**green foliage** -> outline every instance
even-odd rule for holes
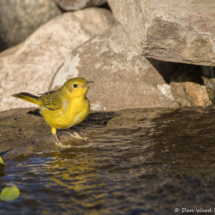
[[[12,187],[7,187],[3,188],[1,193],[0,196],[0,200],[6,201],[10,201],[14,200],[18,198],[20,194],[20,190],[15,186],[10,186]]]

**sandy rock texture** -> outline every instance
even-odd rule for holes
[[[54,75],[60,66],[71,51],[90,39],[90,38],[103,32],[110,28],[114,22],[114,20],[110,11],[103,9],[89,8],[81,11],[65,13],[48,22],[48,23],[42,26],[29,37],[21,44],[5,51],[0,54],[0,111],[21,107],[30,107],[34,106],[33,104],[11,97],[12,94],[20,92],[29,92],[33,94],[37,94],[47,92],[49,86]]]
[[[132,42],[144,56],[164,61],[188,63],[189,64],[206,65],[215,66],[215,21],[215,1],[211,0],[200,0],[196,1],[178,0],[163,0],[165,1],[153,0],[150,1],[146,0],[135,1],[125,0],[107,0],[115,16],[120,22],[130,37]]]
[[[63,10],[68,11],[74,10],[78,10],[82,9],[86,7],[94,7],[99,6],[107,2],[106,0],[51,0],[60,6]]]
[[[44,24],[53,18],[61,14],[61,10],[57,6],[57,5],[49,0],[1,0],[0,3],[0,52],[23,41],[31,34],[40,26]]]
[[[212,103],[207,93],[205,84],[203,86],[203,81],[201,75],[202,75],[200,66],[188,65],[184,65],[186,66],[181,67],[177,72],[172,75],[170,81],[171,79],[170,87],[171,85],[171,90],[176,101],[182,106],[193,106],[191,107],[200,106],[207,106],[212,105]]]
[[[104,33],[93,38],[72,52],[67,58],[56,74],[50,87],[50,90],[55,90],[62,86],[64,82],[70,78],[77,77],[83,77],[90,81],[95,81],[95,85],[89,90],[88,97],[91,102],[91,109],[98,111],[112,111],[130,108],[153,107],[174,107],[178,106],[171,93],[170,87],[164,79],[164,77],[169,77],[176,69],[177,65],[147,59],[139,54],[136,48],[132,43],[120,24],[116,23],[114,26]]]

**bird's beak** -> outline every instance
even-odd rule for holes
[[[87,81],[83,86],[82,84],[82,88],[87,88],[93,85],[95,83],[92,81]]]

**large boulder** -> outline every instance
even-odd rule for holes
[[[215,40],[215,9],[215,1],[211,0],[200,0],[196,1],[178,0],[165,0],[161,1],[155,0],[146,0],[134,1],[126,0],[122,1],[116,0],[107,0],[115,16],[120,22],[130,37],[132,42],[144,56],[164,61],[181,62],[190,64],[207,65],[215,66],[215,50],[214,46]]]
[[[171,93],[170,86],[165,82],[164,78],[168,73],[167,77],[176,70],[176,66],[165,62],[158,62],[154,60],[149,60],[139,54],[136,48],[132,43],[120,24],[116,23],[114,26],[104,33],[93,38],[72,52],[67,58],[56,74],[50,87],[50,90],[55,90],[62,86],[64,82],[70,78],[78,76],[83,77],[91,81],[95,81],[95,85],[90,90],[88,96],[91,102],[91,109],[99,111],[111,111],[130,108],[153,107],[175,107],[178,105],[175,101]]]
[[[105,31],[115,22],[110,11],[103,9],[90,8],[81,11],[66,13],[57,17],[41,27],[29,37],[26,41],[19,45],[3,52],[0,55],[0,111],[20,107],[32,107],[33,104],[11,97],[11,94],[22,92],[29,92],[35,94],[43,93],[47,91],[54,75],[69,53],[92,37]]]
[[[0,52],[23,41],[31,34],[40,26],[44,24],[53,18],[61,14],[61,10],[54,3],[49,0],[9,0],[0,0]]]
[[[51,0],[60,6],[63,10],[68,11],[74,10],[78,10],[82,9],[86,7],[92,7],[99,6],[107,2],[107,0]]]

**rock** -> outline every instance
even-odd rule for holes
[[[66,56],[73,50],[92,37],[103,32],[109,28],[114,22],[113,18],[110,11],[104,9],[88,8],[88,9],[71,13],[65,13],[42,26],[27,39],[24,43],[5,51],[0,54],[0,111],[20,107],[30,107],[34,106],[33,104],[11,97],[12,94],[20,92],[28,92],[35,94],[43,93],[47,91],[53,77],[57,70],[63,62]]]
[[[58,150],[66,150],[55,145],[56,140],[55,139],[51,132],[51,127],[48,126],[43,118],[39,113],[39,109],[31,108],[25,108],[21,109],[16,109],[0,112],[0,155],[5,159],[10,159],[19,156],[27,156],[34,153],[39,152]],[[112,112],[94,112],[89,114],[85,120],[73,128],[82,136],[90,137],[94,138],[93,133],[99,128],[101,129],[107,125],[107,122],[119,114]],[[64,130],[57,130],[57,133],[60,140],[64,145],[72,145],[73,149],[80,146],[84,145],[89,144],[90,140],[88,141],[80,140],[73,138],[69,135],[67,130],[63,129]],[[149,116],[157,116],[161,112],[166,112],[166,110],[157,111],[149,114]],[[134,118],[147,117],[147,110],[140,116]],[[125,121],[120,116],[119,121]],[[132,114],[136,116],[136,112]]]
[[[94,7],[99,6],[106,3],[108,1],[104,0],[51,0],[60,6],[63,10],[68,11],[74,10],[78,10],[82,9],[86,7]]]
[[[6,159],[13,158],[19,156],[26,156],[37,152],[41,152],[45,150],[60,150],[62,149],[55,145],[55,139],[51,132],[51,128],[46,124],[43,118],[39,113],[39,110],[34,108],[26,108],[22,109],[17,109],[6,111],[0,112],[0,144],[1,148],[0,153],[1,156]],[[107,121],[115,115],[112,113],[93,113],[88,116],[88,120],[86,120],[77,126],[78,131],[82,136],[86,136],[81,134],[82,132],[87,133],[84,131],[87,127],[89,133],[93,128],[95,131],[95,126],[100,128],[107,124]],[[80,145],[86,142],[86,141],[79,140],[71,137],[66,130],[58,130],[57,132],[59,137],[63,144],[71,144],[75,146],[76,144]]]
[[[215,15],[215,1],[209,0],[188,1],[184,0],[166,0],[162,1],[152,0],[150,1],[146,0],[134,1],[126,0],[122,1],[116,0],[107,0],[115,16],[120,22],[130,37],[132,42],[144,56],[165,61],[193,64],[215,66],[215,49],[214,45],[215,39],[215,21],[214,23]]]
[[[56,150],[65,150],[55,145],[55,139],[51,132],[51,128],[46,124],[44,118],[39,114],[39,110],[34,108],[25,108],[21,109],[16,109],[0,112],[0,155],[5,159],[9,159],[20,156],[24,157],[32,154]],[[91,112],[86,119],[74,128],[81,136],[85,136],[89,138],[89,141],[79,140],[71,137],[66,130],[57,130],[57,133],[63,145],[72,145],[72,149],[68,150],[74,151],[77,147],[90,146],[92,138],[94,143],[95,138],[100,139],[103,134],[118,129],[119,133],[123,126],[129,125],[134,131],[134,127],[141,128],[139,122],[146,120],[146,125],[149,126],[152,119],[157,118],[162,114],[168,113],[173,111],[176,109],[160,108],[155,109],[149,109],[127,110],[116,112]]]
[[[212,103],[209,99],[206,89],[206,85],[203,85],[203,81],[201,77],[202,73],[201,72],[201,67],[197,66],[186,65],[186,66],[181,67],[178,71],[171,76],[171,82],[170,84],[172,93],[176,101],[182,106],[208,106],[212,104]]]
[[[205,83],[207,93],[209,98],[212,102],[214,105],[215,101],[215,71],[214,67],[204,66],[201,67],[203,75],[202,77],[204,82],[204,85]]]
[[[15,157],[38,153],[52,153],[58,151],[65,151],[61,153],[74,153],[79,148],[83,154],[87,148],[92,155],[92,149],[95,149],[97,154],[99,148],[110,149],[110,144],[114,147],[114,142],[118,142],[117,152],[123,141],[126,145],[134,140],[140,142],[135,142],[135,146],[145,147],[142,149],[150,152],[153,147],[156,153],[160,153],[161,158],[164,154],[161,148],[166,149],[166,142],[170,147],[185,145],[180,150],[183,156],[188,143],[191,139],[186,137],[188,133],[190,137],[196,138],[196,141],[191,141],[194,145],[202,147],[201,143],[203,140],[208,141],[214,146],[212,137],[213,133],[213,127],[215,119],[214,107],[204,108],[194,108],[152,108],[123,110],[116,112],[91,112],[86,119],[75,127],[75,130],[84,137],[88,137],[89,141],[78,140],[69,136],[66,130],[58,130],[58,135],[63,144],[73,145],[71,149],[62,149],[55,145],[55,139],[51,132],[50,128],[39,114],[37,109],[33,108],[16,109],[0,112],[0,154],[7,165],[7,160]],[[168,153],[169,159],[164,160],[172,164],[172,154]],[[179,130],[180,132],[179,138],[175,138]],[[187,159],[192,162],[191,158]],[[190,126],[185,126],[189,123]],[[128,152],[123,145],[123,148]]]
[[[130,108],[153,107],[173,107],[178,106],[171,93],[170,87],[164,80],[158,70],[165,67],[166,71],[160,73],[168,73],[169,74],[175,72],[174,67],[168,66],[168,63],[164,62],[156,63],[156,61],[148,60],[143,56],[139,55],[136,49],[123,29],[117,22],[114,26],[104,33],[93,38],[72,52],[67,58],[64,63],[56,74],[50,87],[50,90],[55,90],[62,86],[64,82],[70,78],[78,76],[97,83],[89,90],[88,97],[91,102],[91,109],[99,111],[112,111]],[[160,69],[157,69],[154,65],[155,65]]]
[[[54,149],[55,147],[54,138],[51,137],[50,126],[46,125],[43,118],[39,116],[38,112],[33,112],[34,108],[26,109],[15,109],[13,110],[0,112],[0,135],[1,137],[0,142],[1,148],[1,152],[7,152],[3,157],[8,158],[14,157],[20,155],[26,155],[46,149]],[[45,142],[43,146],[38,143]]]
[[[0,0],[0,30],[1,28],[0,37],[0,52],[23,41],[31,34],[40,26],[44,24],[53,18],[61,14],[61,10],[52,2],[48,0],[21,0],[23,1],[17,0]]]

